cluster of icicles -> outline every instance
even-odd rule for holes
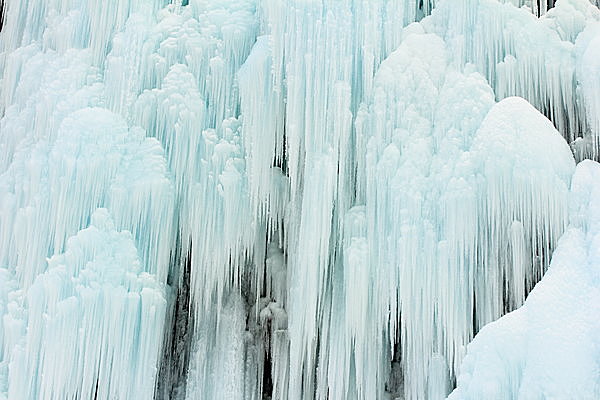
[[[466,345],[483,326],[519,306],[549,266],[552,251],[568,223],[568,194],[576,159],[597,158],[600,129],[600,10],[587,0],[560,0],[548,12],[536,2],[483,0],[394,1],[378,0],[174,0],[6,0],[0,46],[0,399],[330,399],[443,399],[452,391]]]

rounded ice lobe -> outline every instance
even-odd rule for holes
[[[486,168],[493,169],[501,169],[500,165],[504,165],[509,168],[513,165],[515,174],[531,174],[538,173],[547,175],[551,171],[562,179],[565,184],[569,183],[575,164],[570,148],[564,139],[551,122],[528,102],[520,97],[508,97],[495,104],[490,110],[484,119],[476,135],[472,149],[485,153]]]

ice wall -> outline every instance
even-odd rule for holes
[[[108,4],[92,0],[4,1],[0,57],[0,399],[104,398],[167,399],[443,399],[452,389],[467,344],[479,329],[519,306],[547,269],[556,242],[575,213],[568,206],[568,190],[576,159],[597,158],[600,129],[598,50],[600,10],[587,0],[560,0],[548,11],[553,2],[477,0],[400,1],[318,0],[120,0]],[[489,373],[467,359],[462,370]]]

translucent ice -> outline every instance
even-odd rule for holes
[[[0,399],[105,398],[210,399],[442,399],[451,391],[468,342],[481,328],[521,305],[546,270],[557,242],[568,224],[587,233],[595,216],[568,205],[568,191],[576,160],[598,157],[600,128],[599,9],[589,0],[368,0],[119,0],[5,0],[0,38]],[[488,370],[477,363],[480,343],[502,344],[489,324],[473,344],[454,396],[478,396],[498,390],[518,397],[514,372],[502,358],[488,358],[497,364]],[[571,392],[592,375],[574,372],[556,379],[562,387],[548,386],[535,367],[521,376],[525,395],[574,393],[593,396],[597,392]],[[578,194],[591,192],[593,168],[588,161],[572,182]],[[490,392],[479,392],[478,376],[502,377]],[[550,365],[565,354],[557,350],[544,358]],[[585,347],[568,347],[574,355],[592,343],[583,341]],[[586,321],[579,333],[595,327]],[[526,302],[534,303],[540,286]]]

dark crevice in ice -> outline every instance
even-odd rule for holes
[[[4,6],[4,1],[2,0],[0,0],[0,31],[2,30],[3,24]]]
[[[397,342],[394,346],[394,350],[393,355],[390,361],[390,373],[387,381],[385,387],[386,392],[390,394],[390,398],[394,399],[399,398],[403,398],[404,392],[404,382],[403,371],[401,361],[402,356],[401,351],[401,343]]]
[[[185,382],[189,363],[193,333],[193,314],[190,301],[191,246],[188,254],[183,257],[181,253],[181,247],[178,239],[175,253],[173,257],[172,266],[168,280],[168,286],[170,290],[168,294],[168,305],[165,328],[162,360],[160,366],[155,394],[155,399],[159,400],[178,399],[185,393]]]

